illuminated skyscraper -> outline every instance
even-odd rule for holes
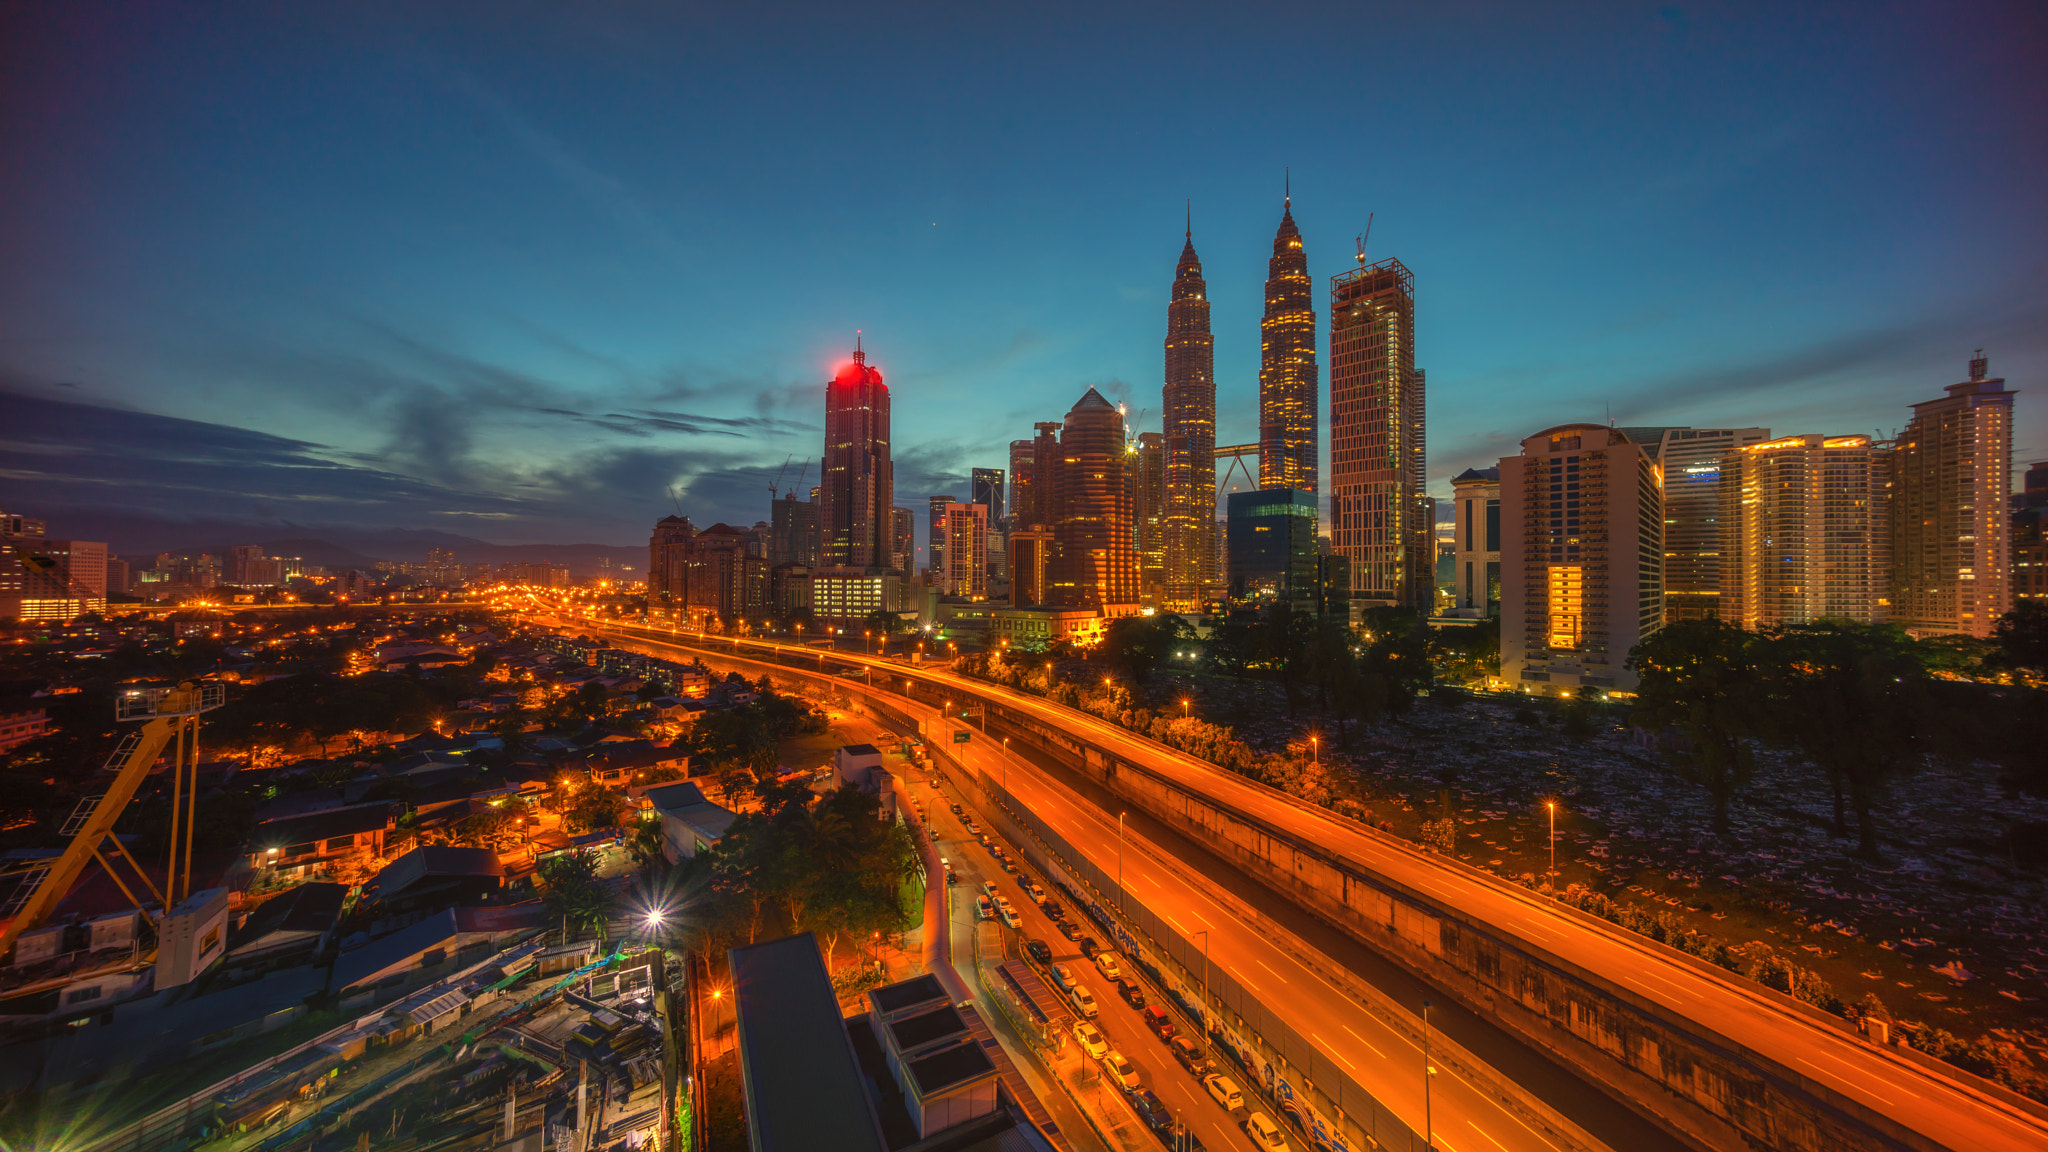
[[[987,590],[987,571],[988,509],[982,504],[951,502],[944,508],[942,530],[945,542],[945,567],[937,572],[943,593],[975,600],[986,599]]]
[[[970,502],[983,505],[987,511],[987,518],[992,526],[1003,520],[1005,513],[1004,471],[1000,469],[974,468],[970,474]]]
[[[1913,405],[1914,415],[1896,443],[1892,492],[1892,620],[1916,635],[1960,634],[1987,639],[1997,619],[2011,608],[2010,514],[2013,392],[2005,390],[2003,378],[1987,378],[1988,361],[1980,355],[1970,361],[1970,380],[1946,387],[1947,397]]]
[[[1723,556],[1734,544],[1723,545],[1723,464],[1740,448],[1770,439],[1767,428],[1715,429],[1661,427],[1625,427],[1618,429],[1659,463],[1665,477],[1665,587],[1666,623],[1715,616],[1733,620],[1719,608],[1724,586]]]
[[[1199,259],[1192,245],[1190,224],[1173,285],[1166,338],[1163,419],[1165,474],[1164,578],[1167,607],[1190,610],[1199,607],[1206,586],[1214,579],[1216,547],[1215,442],[1216,407],[1210,308]]]
[[[1434,500],[1425,492],[1425,377],[1414,365],[1414,300],[1412,274],[1395,258],[1343,272],[1332,279],[1331,384],[1332,481],[1331,536],[1335,553],[1349,558],[1353,599],[1406,606],[1429,613],[1434,603]]]
[[[934,576],[942,578],[946,569],[945,552],[947,537],[944,521],[947,506],[954,502],[956,498],[948,494],[928,496],[928,568]]]
[[[1134,544],[1137,556],[1141,597],[1146,604],[1158,605],[1165,598],[1165,528],[1166,518],[1164,472],[1165,462],[1164,438],[1162,433],[1140,433],[1130,459],[1134,479],[1133,502]]]
[[[1864,623],[1883,623],[1889,615],[1889,447],[1863,435],[1833,437],[1798,435],[1743,446],[1720,462],[1717,572],[1723,586],[1715,609],[1722,620],[1754,631],[1834,617]],[[1665,462],[1667,541],[1674,527],[1672,462]],[[1666,545],[1667,587],[1674,549]]]
[[[1034,441],[1026,439],[1010,441],[1009,454],[1009,497],[1007,510],[1015,526],[1024,527],[1044,522],[1043,513],[1038,510],[1038,495],[1035,485]]]
[[[1054,521],[1054,549],[1049,568],[1048,602],[1056,606],[1099,609],[1107,613],[1136,610],[1138,599],[1136,562],[1132,543],[1130,478],[1122,414],[1091,387],[1067,414],[1061,438]]]
[[[1316,317],[1303,242],[1291,214],[1291,198],[1283,203],[1283,216],[1273,243],[1261,330],[1259,457],[1259,486],[1263,489],[1284,488],[1316,492],[1318,483],[1319,374],[1316,350]]]
[[[890,453],[890,399],[880,371],[867,365],[858,341],[852,362],[842,368],[827,386],[825,440],[820,498],[821,564],[828,567],[887,568],[893,541],[893,476]]]

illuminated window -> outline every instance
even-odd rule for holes
[[[1549,608],[1549,647],[1554,650],[1576,650],[1580,645],[1582,637],[1583,595],[1582,567],[1577,566],[1553,566],[1548,570]]]

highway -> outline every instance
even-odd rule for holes
[[[1086,714],[990,683],[845,651],[833,651],[831,659],[918,680],[960,698],[975,697],[994,702],[1081,739],[1186,788],[1349,859],[1358,867],[1432,896],[1492,928],[1665,1008],[1777,1065],[1860,1102],[1937,1146],[1986,1152],[2048,1149],[2048,1122],[1962,1081],[1814,1021],[1773,993],[1669,957],[1619,928],[1584,920],[1534,893],[1424,853],[1394,838],[1366,831]],[[1284,956],[1259,955],[1260,941],[1246,939],[1230,970],[1262,995],[1269,986],[1284,1000],[1320,982],[1310,972],[1289,973]],[[1324,998],[1318,995],[1312,1023],[1295,1026],[1348,1068],[1366,1069],[1365,1060],[1395,1060],[1397,1054],[1363,1030],[1340,1024],[1337,1037],[1322,1027]],[[1074,828],[1070,843],[1114,842],[1115,830],[1093,806],[1079,807],[1046,793],[1039,797]],[[1473,1147],[1539,1147],[1508,1142],[1514,1134],[1499,1123],[1500,1134],[1476,1120],[1475,1115],[1437,1126],[1448,1133],[1464,1122],[1486,1136]],[[1419,1129],[1420,1115],[1390,1086],[1384,1100]],[[1131,876],[1134,892],[1173,882],[1162,868],[1151,878]],[[766,654],[789,651],[788,645],[740,639],[736,646]],[[1178,898],[1196,915],[1207,898],[1190,891]],[[664,630],[632,628],[625,633],[659,642]],[[1038,784],[1013,774],[1008,784],[1015,792]],[[1216,946],[1230,933],[1212,933],[1211,956],[1223,959]],[[1378,1095],[1380,1076],[1361,1076],[1359,1080]],[[1465,1152],[1454,1134],[1437,1143]]]

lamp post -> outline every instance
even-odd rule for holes
[[[1202,991],[1205,1006],[1208,999],[1208,977],[1207,938],[1210,930],[1204,929],[1195,931],[1194,935],[1201,937],[1201,942],[1203,961]]]
[[[1190,718],[1191,714],[1190,710],[1191,702],[1190,698],[1184,698],[1179,702],[1183,705],[1184,718]]]
[[[1433,1148],[1433,1116],[1431,1108],[1430,1080],[1436,1072],[1429,1061],[1429,1036],[1428,1011],[1432,1003],[1425,998],[1422,1002],[1423,1040],[1423,1050],[1425,1069],[1425,1148]]]
[[[1553,877],[1557,874],[1555,864],[1555,820],[1556,804],[1554,800],[1546,801],[1549,823],[1548,843],[1549,851],[1549,867],[1548,876]]]
[[[1124,886],[1123,873],[1123,851],[1125,820],[1128,811],[1119,813],[1118,820],[1118,879],[1119,911],[1121,915],[1125,910]]]

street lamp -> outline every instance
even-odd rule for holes
[[[1425,998],[1422,1002],[1423,1038],[1423,1050],[1425,1069],[1425,1148],[1433,1148],[1433,1115],[1431,1110],[1430,1079],[1436,1073],[1429,1061],[1429,1036],[1428,1011],[1432,1003]]]
[[[1555,820],[1556,804],[1554,800],[1546,801],[1549,821],[1549,871],[1547,875],[1555,877],[1557,873],[1555,865]]]
[[[1125,905],[1123,871],[1123,847],[1126,812],[1119,812],[1118,821],[1118,869],[1119,911],[1121,915],[1125,910]]]
[[[1184,718],[1190,718],[1191,714],[1190,709],[1192,701],[1188,698],[1184,698],[1179,702],[1183,705]]]
[[[1317,736],[1311,735],[1310,740],[1312,751],[1312,761],[1319,765],[1319,742]]]

